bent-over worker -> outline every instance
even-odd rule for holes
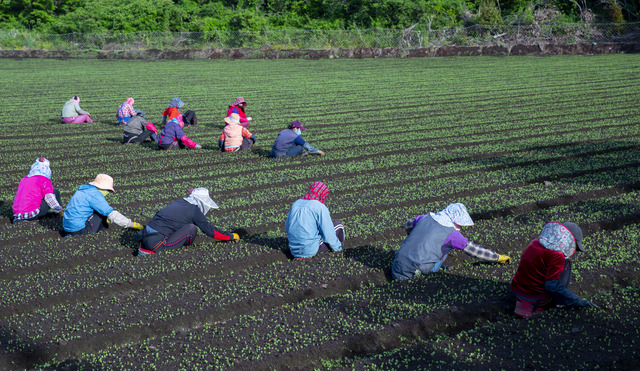
[[[510,264],[510,258],[479,246],[470,241],[461,234],[460,229],[464,226],[470,226],[474,224],[464,205],[460,203],[449,204],[444,210],[437,213],[424,214],[409,220],[405,224],[405,230],[408,234],[401,246],[396,252],[392,267],[392,275],[394,279],[409,279],[417,275],[436,272],[443,267],[443,263],[452,249],[463,250],[466,254],[484,261]]]
[[[190,191],[188,197],[175,201],[158,211],[144,229],[138,233],[138,238],[141,242],[138,252],[138,256],[152,254],[162,251],[172,250],[193,244],[197,235],[197,228],[209,236],[220,241],[239,240],[239,234],[222,231],[210,223],[205,216],[210,209],[218,209],[217,204],[209,197],[209,191],[205,188],[197,188]]]

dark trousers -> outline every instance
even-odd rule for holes
[[[333,221],[334,228],[337,238],[342,244],[345,240],[345,230],[343,224],[339,221]],[[327,252],[331,251],[329,247],[326,243],[322,242],[319,246],[318,253]]]
[[[87,220],[85,224],[85,228],[79,231],[73,232],[67,232],[65,236],[73,236],[90,234],[99,232],[108,229],[107,217],[101,215],[94,211],[91,216]]]
[[[123,142],[126,143],[140,143],[144,142],[147,138],[151,138],[152,140],[157,142],[157,136],[153,131],[149,130],[145,130],[144,132],[138,135],[127,133],[123,133]]]
[[[165,236],[160,233],[149,233],[144,230],[141,244],[141,248],[155,252],[166,251],[175,249],[193,244],[197,235],[197,227],[193,224],[187,224],[179,229],[169,236]]]
[[[39,219],[47,215],[47,214],[50,210],[49,206],[43,198],[39,207],[40,211],[38,214],[33,217],[25,219],[14,219],[13,221],[14,223],[22,221],[26,221],[28,220],[30,221]],[[56,199],[60,205],[62,205],[60,193],[57,189],[54,189],[53,192],[55,196]]]
[[[183,120],[186,125],[193,125],[193,126],[197,125],[197,119],[196,114],[195,112],[191,110],[187,110],[182,114],[183,116]]]

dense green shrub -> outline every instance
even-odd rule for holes
[[[556,8],[569,19],[576,19],[587,8],[600,15],[600,20],[617,23],[638,20],[638,6],[636,2],[611,0],[586,0],[581,3],[585,9],[580,8],[574,3],[562,0],[533,1],[529,0],[383,0],[374,1],[354,0],[286,0],[278,1],[256,0],[27,0],[5,0],[0,3],[0,30],[28,29],[41,33],[69,33],[73,32],[94,33],[117,33],[141,31],[183,31],[305,29],[406,28],[412,27],[416,30],[429,30],[464,25],[468,26],[474,23],[498,25],[518,19],[531,23],[534,10],[542,8]]]

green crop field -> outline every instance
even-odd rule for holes
[[[1,60],[0,77],[3,86],[0,143],[0,369],[127,369],[131,370],[258,369],[631,369],[640,367],[640,249],[640,55],[336,60],[221,60],[213,61]],[[144,257],[136,256],[135,232],[114,226],[94,235],[60,238],[60,217],[11,225],[12,203],[19,182],[39,155],[51,160],[52,178],[65,206],[77,188],[104,172],[114,178],[116,192],[106,198],[116,210],[145,225],[156,212],[194,187],[207,187],[220,208],[209,213],[207,218],[220,229],[240,231],[243,239],[236,243],[218,242],[201,234],[193,246]],[[583,228],[586,252],[574,255],[571,291],[600,305],[602,309],[552,310],[528,321],[515,318],[509,285],[525,246],[549,220],[575,222]],[[464,202],[476,223],[461,232],[479,245],[512,257],[512,265],[482,264],[460,252],[449,255],[447,271],[400,282],[390,280],[391,262],[405,235],[404,220],[443,208],[453,202]],[[347,238],[343,252],[321,254],[307,261],[289,260],[284,222],[290,206],[316,180],[329,185],[328,209],[345,225]],[[180,97],[198,116],[199,124],[184,131],[204,148],[159,152],[153,144],[122,145],[122,129],[114,119],[118,107],[129,95],[157,126],[171,97]],[[250,152],[222,153],[216,148],[227,107],[238,96],[244,96],[257,143]],[[277,134],[295,119],[305,126],[304,138],[327,155],[272,160],[268,155]],[[75,94],[96,122],[89,124],[62,124],[59,120],[61,106]]]

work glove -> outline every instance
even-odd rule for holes
[[[322,150],[318,150],[317,154],[321,156],[323,156],[325,154]]]
[[[504,264],[511,264],[511,260],[509,256],[503,255],[498,255],[498,258],[497,263]]]
[[[247,120],[250,121],[252,120],[252,117],[247,117]]]
[[[132,229],[141,230],[145,227],[141,224],[137,222],[133,222],[133,225],[131,227]]]
[[[199,144],[196,144],[195,148],[197,149],[201,149],[203,147]]]
[[[601,308],[596,304],[589,301],[585,299],[582,299],[579,304],[578,306],[583,307],[591,307],[599,309]]]
[[[240,238],[238,234],[236,233],[232,233],[233,237],[233,239],[232,237],[233,241],[238,241]]]
[[[64,217],[64,210],[62,210],[58,212],[58,214],[60,217]]]

